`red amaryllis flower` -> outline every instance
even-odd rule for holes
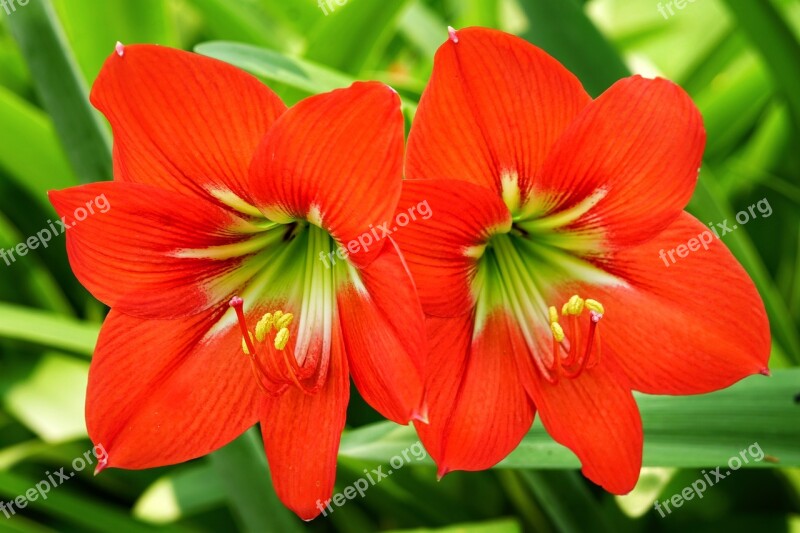
[[[475,28],[454,32],[437,53],[433,76],[424,94],[410,134],[401,209],[426,198],[436,216],[409,226],[398,237],[427,314],[430,426],[419,426],[419,434],[443,474],[453,469],[474,470],[491,467],[515,448],[530,427],[537,409],[548,432],[580,458],[584,474],[613,493],[627,493],[637,481],[642,455],[642,424],[631,390],[657,394],[698,394],[725,387],[752,373],[765,372],[771,341],[763,305],[750,279],[724,246],[697,219],[682,211],[695,187],[705,140],[701,116],[684,91],[671,82],[634,77],[622,80],[593,101],[576,78],[549,55],[522,40],[500,32]],[[689,242],[693,252],[666,265],[659,253]]]
[[[179,463],[214,451],[260,421],[276,491],[282,500],[304,520],[315,517],[332,491],[339,440],[345,421],[350,375],[366,401],[389,419],[405,424],[421,413],[424,318],[412,280],[392,240],[356,248],[351,242],[376,223],[390,219],[400,196],[404,127],[398,94],[380,83],[365,83],[310,98],[287,110],[276,95],[250,75],[215,60],[179,51],[145,45],[121,47],[107,61],[92,90],[92,102],[107,116],[114,130],[115,182],[82,186],[50,194],[55,208],[64,216],[103,194],[110,207],[70,229],[66,245],[75,275],[100,300],[113,308],[104,323],[91,367],[87,403],[87,424],[90,437],[108,450],[108,466],[135,469]],[[338,243],[351,244],[350,250],[338,250]]]

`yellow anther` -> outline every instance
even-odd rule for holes
[[[562,327],[556,322],[552,322],[550,325],[552,333],[554,337],[557,342],[562,342],[564,339],[564,332]]]
[[[281,316],[275,320],[275,325],[276,329],[281,329],[286,328],[292,323],[293,319],[293,313],[286,313]]]
[[[273,318],[274,322],[276,322],[283,316],[283,312],[280,310],[275,310],[273,314]]]
[[[557,323],[558,321],[558,314],[557,310],[554,306],[550,306],[548,310],[549,312],[549,318],[551,323]]]
[[[566,305],[567,314],[578,316],[582,313],[584,306],[584,301],[581,297],[577,295],[573,295],[568,301]]]
[[[585,299],[585,305],[589,310],[594,311],[602,315],[604,314],[604,309],[603,305],[599,302],[595,300],[591,299]]]
[[[280,350],[284,349],[289,339],[289,330],[286,328],[282,328],[277,333],[274,341],[274,345],[276,349]]]
[[[569,302],[565,302],[562,307],[561,314],[565,316],[568,315],[569,311]]]
[[[263,342],[270,331],[271,331],[274,320],[274,316],[270,313],[266,313],[258,322],[255,329],[255,337],[258,342]]]
[[[245,355],[251,355],[247,346],[247,343],[244,337],[242,337],[242,350]],[[253,341],[253,337],[252,333],[248,332],[249,333],[251,342]]]

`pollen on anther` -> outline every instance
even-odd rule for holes
[[[275,320],[275,325],[276,329],[282,329],[287,328],[292,323],[293,319],[293,313],[286,313],[276,319]]]
[[[591,299],[585,299],[585,305],[589,310],[594,311],[602,315],[605,313],[603,305],[599,302],[595,300]]]
[[[448,26],[448,31],[449,39],[454,43],[458,43],[459,41],[456,30],[451,26]]]
[[[266,313],[258,322],[255,329],[255,337],[258,342],[263,342],[265,339],[267,334],[271,331],[274,320],[274,316],[270,313]]]
[[[274,341],[274,345],[276,349],[281,350],[285,348],[289,338],[289,330],[286,328],[282,328],[277,334]]]
[[[117,41],[115,46],[115,50],[117,54],[119,57],[124,57],[125,47],[120,41]]]
[[[550,324],[552,334],[556,341],[560,343],[564,340],[565,335],[562,326],[556,322]]]

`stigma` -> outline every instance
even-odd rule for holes
[[[550,383],[556,383],[561,375],[571,380],[577,377],[585,370],[596,366],[600,360],[601,346],[598,325],[605,312],[604,306],[598,301],[593,299],[585,299],[577,295],[573,295],[561,307],[560,317],[556,306],[549,306],[548,313],[550,329],[553,339],[553,348],[552,359],[543,370],[544,376]],[[588,330],[585,341],[582,342],[580,321],[584,311],[588,311]],[[567,331],[560,322],[560,318],[564,318],[567,323]]]

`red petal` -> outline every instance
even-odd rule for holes
[[[403,190],[397,213],[406,213],[414,209],[418,212],[428,213],[427,218],[419,217],[393,234],[403,253],[418,289],[425,314],[437,316],[456,316],[470,311],[475,303],[469,288],[476,269],[476,260],[469,251],[485,245],[493,232],[507,229],[511,223],[510,213],[500,199],[485,188],[468,183],[451,180],[408,180],[403,182]]]
[[[254,77],[226,63],[191,53],[152,45],[125,46],[122,57],[114,53],[108,58],[94,85],[91,96],[92,103],[106,115],[114,130],[115,179],[144,183],[171,190],[196,193],[208,198],[209,190],[232,191],[245,199],[248,168],[256,147],[275,119],[284,112],[285,106],[275,94]]]
[[[79,280],[98,299],[119,311],[144,318],[174,318],[199,312],[224,299],[228,293],[218,282],[226,274],[236,269],[242,261],[238,258],[223,260],[181,257],[176,254],[182,250],[202,250],[209,247],[242,242],[247,236],[233,234],[232,229],[239,220],[228,212],[208,202],[150,186],[130,183],[107,182],[81,186],[50,193],[51,202],[64,220],[67,230],[67,248],[72,268]],[[84,220],[77,219],[85,214]]]
[[[351,375],[360,393],[369,404],[384,416],[400,424],[408,424],[414,416],[424,417],[422,375],[424,370],[425,344],[424,317],[413,281],[394,243],[390,239],[379,256],[362,272],[363,288],[349,283],[338,295],[339,308]]]
[[[376,257],[384,243],[374,238],[373,228],[389,221],[395,209],[401,188],[404,126],[398,95],[387,86],[377,83],[356,83],[351,87],[312,97],[300,102],[281,117],[260,146],[251,168],[251,188],[257,202],[267,216],[275,220],[308,219],[325,229],[345,247],[362,239],[358,252],[351,253],[350,261],[364,266]]]
[[[601,231],[609,247],[622,247],[644,242],[654,237],[679,216],[694,190],[705,144],[705,134],[700,113],[687,94],[674,83],[662,79],[650,80],[635,76],[618,82],[585,109],[559,140],[544,165],[540,178],[535,185],[534,196],[542,198],[543,207],[550,213],[570,209],[595,194],[605,195],[571,226],[575,229]]]
[[[428,451],[438,463],[440,475],[453,470],[479,470],[492,467],[516,447],[530,428],[533,421],[535,410],[521,382],[514,360],[514,350],[527,350],[517,328],[510,327],[509,318],[501,311],[490,316],[469,347],[465,347],[465,340],[472,336],[472,321],[464,318],[434,319],[431,329],[430,376],[427,392],[430,403],[430,426],[416,425]]]
[[[280,499],[302,519],[309,520],[319,515],[333,492],[339,443],[345,423],[347,405],[349,400],[349,384],[347,364],[340,330],[334,325],[330,367],[327,382],[316,394],[306,394],[292,386],[265,409],[262,419],[262,431],[275,489]]]
[[[437,52],[432,76],[419,105],[409,138],[406,176],[410,179],[446,178],[470,181],[500,193],[504,174],[518,174],[520,188],[524,193],[535,179],[550,149],[563,131],[590,100],[577,78],[553,58],[538,48],[519,38],[499,31],[480,28],[470,28],[457,32],[458,42],[448,41]]]
[[[112,310],[103,326],[90,370],[86,413],[88,432],[94,443],[103,445],[109,455],[109,466],[130,469],[143,469],[179,463],[205,455],[227,444],[257,422],[265,397],[257,388],[248,363],[241,351],[241,337],[236,328],[231,327],[212,335],[209,331],[225,310],[218,309],[184,319],[164,321],[136,319]]]
[[[532,384],[533,398],[544,426],[550,435],[558,442],[571,449],[581,461],[584,475],[610,492],[617,494],[625,494],[631,491],[637,482],[642,460],[643,437],[641,420],[636,403],[631,393],[609,369],[607,365],[600,364],[572,380],[563,378],[555,385],[549,383],[538,374]]]
[[[769,323],[761,298],[746,272],[722,243],[714,238],[706,251],[700,241],[701,234],[707,242],[713,236],[709,229],[689,214],[685,213],[652,242],[619,252],[607,268],[629,283],[630,289],[588,289],[606,306],[606,314],[600,325],[604,356],[607,351],[626,373],[633,389],[653,394],[698,394],[725,388],[745,377],[766,370],[771,348]],[[675,264],[667,254],[680,245],[686,246],[691,239],[696,250],[681,258],[674,252]],[[664,259],[659,257],[663,249]]]

